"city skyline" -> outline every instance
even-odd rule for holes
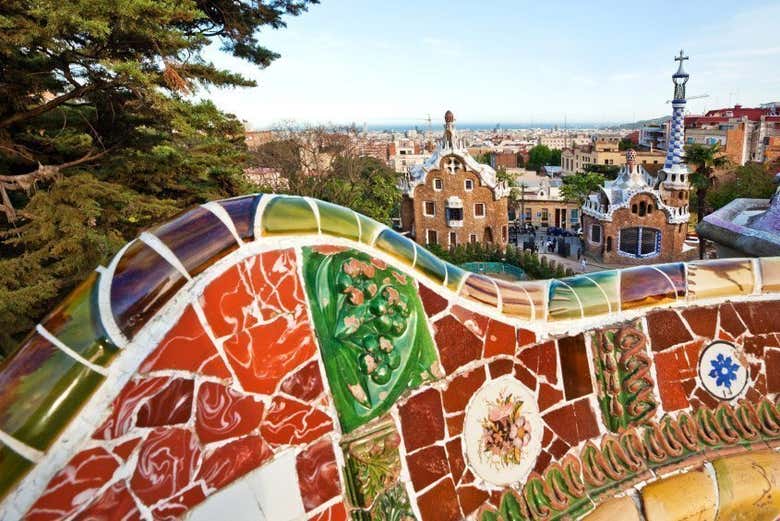
[[[282,56],[264,71],[220,52],[216,43],[208,49],[205,57],[224,67],[237,70],[258,82],[257,88],[215,90],[198,94],[213,100],[221,109],[234,113],[255,129],[269,128],[287,121],[368,125],[425,125],[429,113],[436,126],[444,111],[452,108],[460,123],[482,124],[541,123],[563,125],[564,121],[593,124],[624,123],[666,115],[672,91],[671,74],[676,69],[672,58],[682,49],[691,57],[689,95],[710,94],[707,98],[690,101],[688,109],[694,113],[735,104],[752,105],[775,100],[780,89],[780,77],[767,74],[780,57],[780,49],[773,40],[772,25],[780,16],[780,6],[762,2],[744,2],[739,6],[725,2],[689,2],[670,9],[637,9],[606,2],[557,6],[500,2],[476,13],[467,4],[434,2],[411,8],[344,1],[315,6],[301,17],[287,19],[288,28],[259,34],[259,40]]]

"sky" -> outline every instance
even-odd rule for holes
[[[256,80],[257,88],[213,89],[202,94],[255,129],[272,128],[291,120],[299,123],[416,124],[425,128],[430,113],[435,128],[440,128],[444,112],[451,108],[459,122],[480,123],[590,123],[628,122],[670,114],[673,89],[671,78],[677,64],[672,60],[682,47],[690,58],[685,67],[691,76],[687,89],[688,96],[709,94],[708,98],[688,101],[692,114],[736,103],[751,106],[770,101],[780,101],[780,40],[777,36],[780,1],[687,0],[646,2],[488,0],[483,2],[454,0],[324,0],[299,17],[288,17],[285,30],[264,29],[258,34],[261,43],[282,56],[264,70],[221,52],[217,43],[206,49],[205,59]]]

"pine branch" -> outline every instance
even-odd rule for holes
[[[72,99],[76,98],[93,89],[93,85],[83,85],[68,92],[30,110],[23,112],[18,112],[0,121],[0,128],[6,128],[12,125],[41,115],[51,110]]]

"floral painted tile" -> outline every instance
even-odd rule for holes
[[[698,374],[700,381],[705,390],[720,400],[730,400],[736,397],[741,393],[748,381],[748,370],[743,357],[732,344],[721,341],[716,341],[705,347],[700,356]]]

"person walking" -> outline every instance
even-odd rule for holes
[[[587,270],[587,265],[586,258],[584,257],[582,257],[580,261],[581,269],[582,267],[582,272],[586,272]]]

